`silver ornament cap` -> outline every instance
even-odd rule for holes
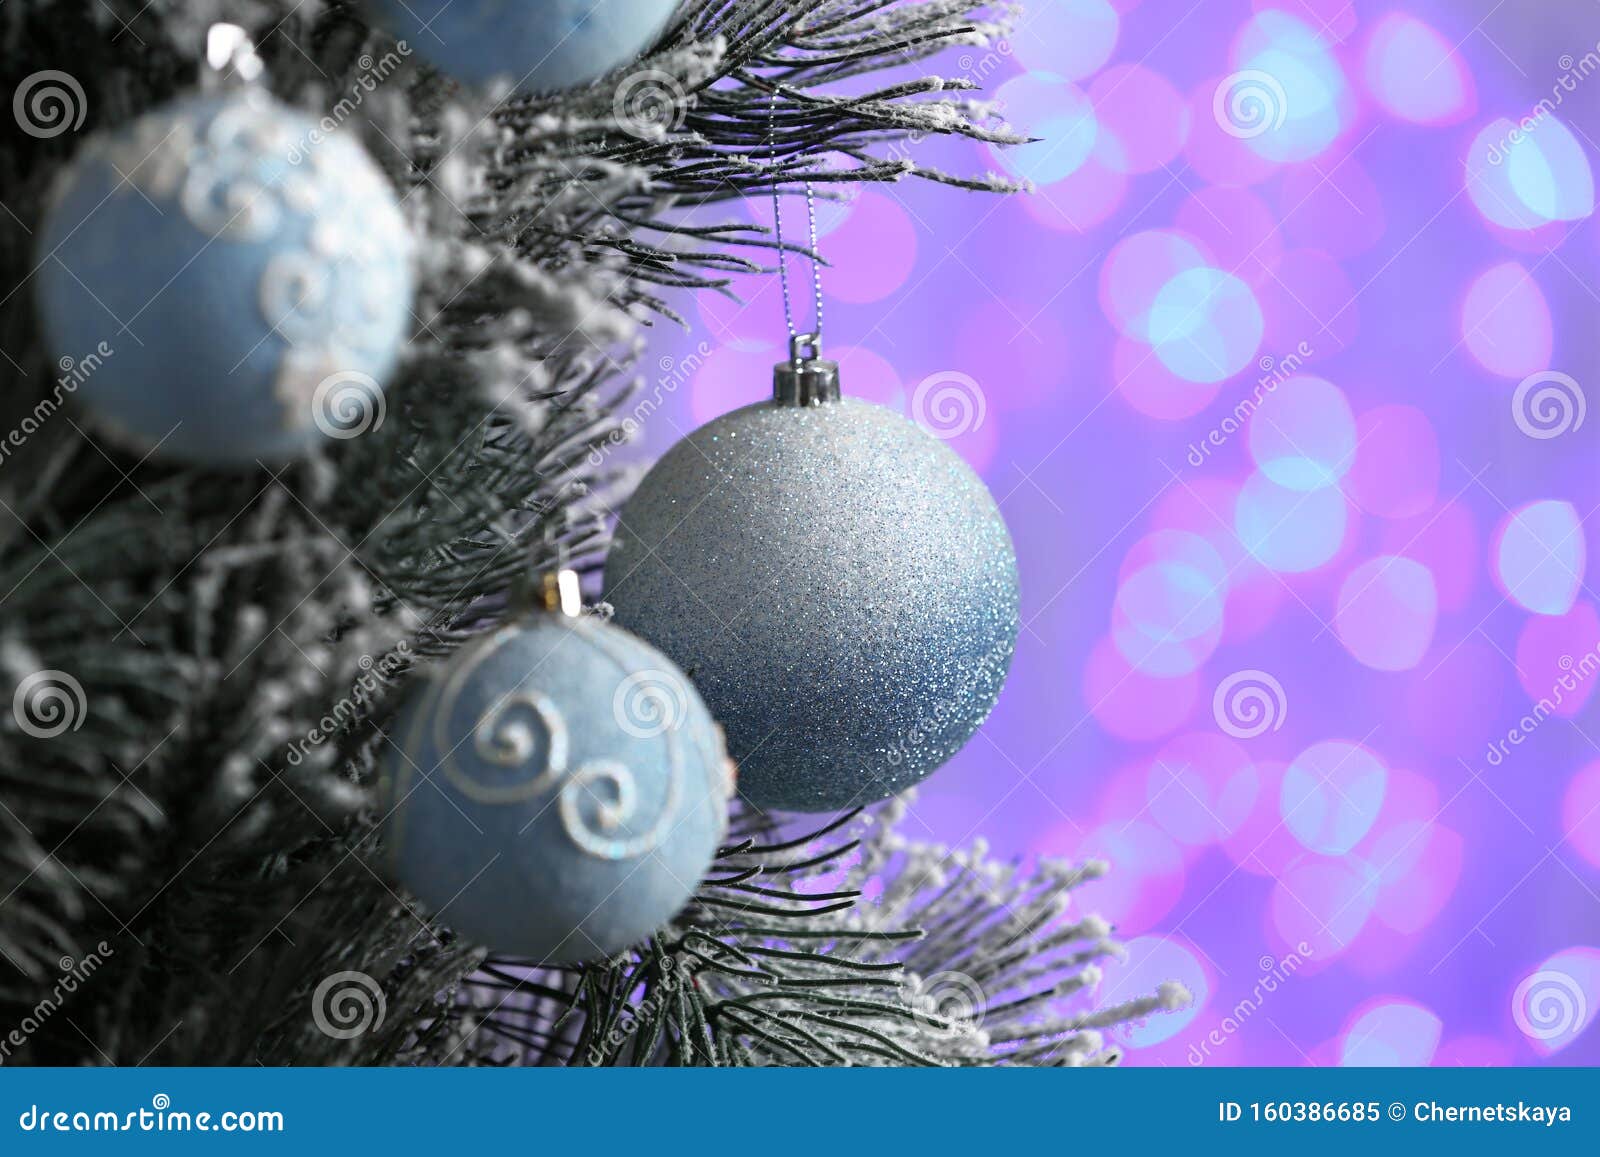
[[[781,406],[810,406],[839,401],[841,396],[839,368],[836,362],[820,357],[820,337],[817,333],[796,334],[790,338],[790,360],[774,365],[774,401]]]
[[[778,397],[719,417],[667,451],[621,510],[606,569],[605,593],[618,623],[656,646],[686,672],[725,731],[745,798],[762,808],[817,812],[840,810],[894,795],[931,774],[967,742],[992,708],[1005,681],[1019,626],[1017,570],[1011,538],[991,495],[976,474],[947,444],[891,409],[837,395],[837,371],[794,356],[776,375]]]

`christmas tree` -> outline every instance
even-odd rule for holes
[[[1106,871],[1102,863],[1018,866],[897,836],[905,798],[808,824],[735,804],[725,840],[685,908],[640,944],[599,958],[554,966],[474,942],[397,883],[384,856],[389,804],[375,790],[400,710],[421,680],[515,615],[514,589],[563,565],[596,576],[632,475],[617,450],[635,420],[634,358],[700,294],[811,251],[720,211],[743,198],[868,182],[928,179],[983,197],[1018,191],[1003,178],[922,167],[903,145],[934,134],[1020,144],[970,82],[940,75],[941,52],[1001,42],[1012,10],[969,0],[692,0],[677,6],[643,55],[591,82],[517,88],[455,76],[423,35],[397,39],[384,8],[308,0],[22,0],[0,7],[5,81],[21,130],[0,143],[5,438],[0,480],[5,536],[0,658],[13,709],[0,714],[0,1024],[17,1027],[0,1045],[9,1064],[1078,1064],[1116,1059],[1099,1030],[1184,1001],[1179,987],[1096,1008],[1099,963],[1117,952],[1104,921],[1065,910],[1073,887]],[[146,114],[220,83],[256,88],[302,116],[286,162],[301,177],[281,206],[368,278],[337,289],[371,328],[413,276],[393,372],[364,373],[320,363],[289,381],[353,387],[296,399],[322,407],[310,453],[253,455],[243,375],[230,375],[160,436],[126,428],[151,414],[149,392],[117,415],[103,391],[131,367],[202,356],[213,337],[192,287],[129,315],[111,307],[68,320],[99,338],[64,349],[48,286],[85,285],[71,257],[83,234],[56,228],[63,181],[92,161],[134,213],[161,200],[170,134],[128,149],[94,146]],[[164,226],[122,238],[104,263],[135,285],[153,269]],[[254,202],[220,196],[218,234],[254,221]],[[305,285],[291,280],[290,316],[303,321]],[[358,148],[377,168],[374,182],[342,151]],[[339,194],[324,205],[314,180],[330,175]]]

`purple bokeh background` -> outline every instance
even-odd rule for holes
[[[1006,693],[982,733],[921,791],[907,834],[960,844],[981,835],[999,856],[1104,856],[1114,872],[1079,896],[1116,923],[1129,957],[1106,974],[1101,999],[1121,1000],[1174,976],[1196,993],[1195,1007],[1124,1034],[1132,1064],[1600,1064],[1600,636],[1600,602],[1584,554],[1600,494],[1600,416],[1581,420],[1596,375],[1597,253],[1592,169],[1600,125],[1600,9],[1580,0],[1524,5],[1353,0],[1033,0],[1012,42],[947,54],[940,71],[971,76],[1036,143],[1001,155],[971,141],[920,141],[906,155],[955,172],[1031,176],[1039,192],[1005,199],[910,181],[820,207],[828,354],[841,360],[846,391],[899,408],[944,436],[985,476],[1016,538],[1023,586],[1023,631]],[[743,305],[707,298],[684,333],[659,332],[649,351],[663,408],[644,422],[641,454],[655,455],[697,423],[763,396],[785,332],[776,277],[742,279]],[[802,221],[802,201],[789,197],[785,224]]]

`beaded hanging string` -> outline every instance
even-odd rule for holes
[[[788,332],[792,359],[799,360],[800,350],[810,348],[812,358],[820,357],[820,344],[823,328],[823,307],[813,182],[807,180],[804,185],[815,314],[814,328],[804,333],[797,332],[789,281],[787,275],[786,250],[784,246],[780,189],[776,178],[777,164],[776,114],[778,93],[775,85],[769,103],[769,165],[774,175],[771,191],[778,255],[778,266],[785,318]]]

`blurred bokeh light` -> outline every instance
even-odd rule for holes
[[[919,835],[956,845],[981,835],[999,856],[1102,857],[1112,872],[1075,896],[1075,912],[1101,911],[1127,945],[1096,991],[1113,1002],[1179,979],[1197,1003],[1124,1035],[1131,1064],[1600,1064],[1600,596],[1587,575],[1588,524],[1600,506],[1600,420],[1586,412],[1599,383],[1600,235],[1594,231],[1594,156],[1600,135],[1600,8],[1573,0],[1498,6],[1491,0],[1040,0],[1007,41],[974,44],[904,70],[967,80],[1033,143],[1010,149],[961,139],[906,142],[896,155],[955,174],[1028,179],[1036,191],[1006,198],[900,180],[821,204],[826,353],[841,360],[845,391],[914,414],[918,390],[963,383],[976,394],[941,435],[986,478],[1018,542],[1024,625],[1008,687],[983,734],[924,786],[908,821]],[[775,275],[736,273],[727,299],[704,294],[680,339],[660,328],[644,377],[659,406],[642,421],[644,455],[658,453],[699,422],[762,397],[787,334]],[[758,200],[700,220],[770,223],[771,207]],[[1230,716],[1228,691],[1249,690],[1257,716]],[[786,198],[785,226],[802,227],[804,202]],[[802,330],[811,323],[808,286],[796,294]]]

